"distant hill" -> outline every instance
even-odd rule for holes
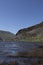
[[[4,31],[0,30],[0,41],[13,41],[14,40],[13,37],[16,36],[12,33],[7,31]]]
[[[31,42],[35,41],[33,42],[43,42],[43,22],[40,23],[30,27],[19,30],[16,34],[15,40],[23,41],[27,41]]]

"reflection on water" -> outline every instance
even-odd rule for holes
[[[10,56],[10,54],[15,55],[17,53],[15,52],[24,51],[29,51],[27,52],[32,51],[34,51],[32,49],[36,48],[38,45],[39,44],[41,43],[36,44],[38,43],[34,43],[22,42],[0,42],[0,63],[4,61],[5,62],[14,61],[12,60],[17,60],[20,65],[30,65],[30,63],[27,64],[22,61],[26,59],[27,59],[29,62],[30,58],[10,58],[5,55],[9,54]],[[32,60],[32,59],[31,58],[31,60]],[[34,60],[33,59],[33,61],[34,61]]]
[[[18,42],[0,42],[0,55],[3,54],[8,53],[12,53],[12,54],[17,52],[20,51],[32,51],[33,48],[38,47],[34,44],[30,43]],[[31,50],[31,48],[32,48],[32,49]]]

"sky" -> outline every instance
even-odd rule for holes
[[[9,31],[13,33],[17,33],[18,30],[24,28],[35,25],[36,24],[41,22],[42,20],[43,22],[43,0],[0,0],[0,30]]]

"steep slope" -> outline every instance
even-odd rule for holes
[[[17,40],[26,41],[31,41],[29,42],[33,41],[36,41],[40,42],[41,41],[42,43],[43,39],[43,22],[40,23],[30,27],[19,30],[16,35],[15,39]]]
[[[12,33],[7,31],[4,31],[0,30],[0,41],[13,41],[13,37],[16,36]]]

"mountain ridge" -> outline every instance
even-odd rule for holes
[[[25,28],[21,29],[15,34],[11,33],[12,32],[0,30],[0,41],[22,41],[35,42],[43,42],[43,21],[35,25]]]
[[[43,26],[43,22],[40,23],[35,25],[22,29],[20,29],[17,33],[21,31],[21,30],[25,31],[29,30],[29,31],[36,27],[41,26]]]
[[[22,29],[21,29],[16,33],[16,36],[19,40],[22,40],[22,41],[40,41],[40,40],[43,41],[43,39],[42,39],[43,38],[43,22],[42,22],[33,26]],[[42,37],[42,38],[41,38]],[[34,39],[35,38],[35,39]]]

